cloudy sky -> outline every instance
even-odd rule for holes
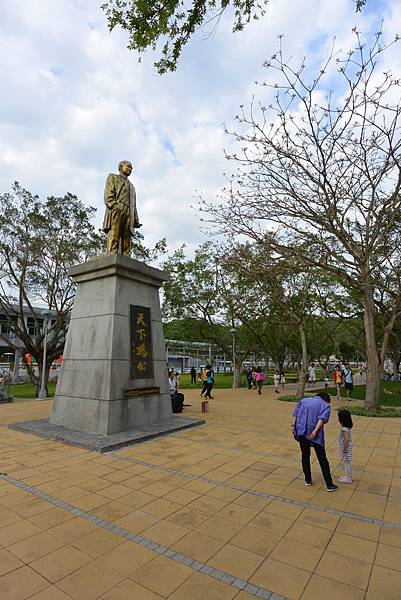
[[[239,105],[248,103],[256,90],[254,81],[263,79],[262,61],[275,51],[279,34],[284,34],[286,51],[296,57],[310,55],[313,61],[319,61],[336,35],[338,47],[351,47],[351,30],[354,25],[365,31],[375,31],[383,18],[385,31],[401,33],[401,9],[399,0],[370,0],[362,14],[355,14],[355,0],[272,0],[265,18],[233,36],[229,17],[225,18],[213,38],[207,39],[206,31],[199,33],[185,49],[176,73],[159,76],[153,67],[152,54],[138,64],[136,55],[126,49],[127,37],[121,31],[108,32],[105,16],[100,7],[102,0],[0,0],[0,55],[2,90],[0,97],[0,193],[7,191],[16,180],[32,192],[42,195],[62,195],[68,191],[77,194],[86,204],[98,207],[97,226],[101,224],[103,213],[103,188],[107,173],[116,171],[118,162],[127,158],[134,163],[133,181],[137,190],[139,214],[147,244],[151,245],[164,236],[170,247],[175,248],[185,243],[190,251],[206,238],[200,230],[196,212],[192,207],[196,190],[210,199],[224,186],[224,171],[229,172],[230,166],[224,158],[223,149],[230,143],[223,131],[224,124],[231,125]],[[401,66],[397,54],[393,53],[394,68]]]

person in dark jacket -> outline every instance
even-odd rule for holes
[[[214,373],[210,364],[207,368],[207,372],[206,377],[207,375],[206,386],[206,391],[205,398],[213,399],[213,396],[211,396],[212,388],[213,390],[214,380]]]

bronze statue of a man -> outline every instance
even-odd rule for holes
[[[126,256],[130,256],[131,242],[131,237],[134,233],[134,229],[140,227],[136,206],[136,194],[134,186],[128,179],[132,171],[132,164],[128,161],[121,161],[118,166],[119,174],[109,174],[106,181],[104,200],[106,207],[103,225],[103,229],[107,234],[107,254],[114,254],[119,252]]]

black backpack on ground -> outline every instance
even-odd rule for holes
[[[181,413],[183,409],[184,398],[184,394],[176,392],[173,397],[172,395],[171,397],[172,403],[172,412],[175,413]]]

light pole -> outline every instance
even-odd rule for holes
[[[10,352],[4,353],[4,357],[8,357],[8,367],[7,386],[7,393],[9,397],[11,374],[11,357],[15,355],[14,354]]]
[[[230,329],[230,333],[232,333],[232,355],[233,375],[233,382],[232,387],[236,389],[236,358],[235,337],[236,329],[237,328],[233,327]]]
[[[47,338],[48,322],[48,318],[52,312],[47,309],[41,311],[41,315],[43,316],[44,320],[44,340],[43,355],[42,368],[41,387],[39,392],[38,399],[43,399],[47,398],[47,395],[45,381],[46,368],[47,350]]]

